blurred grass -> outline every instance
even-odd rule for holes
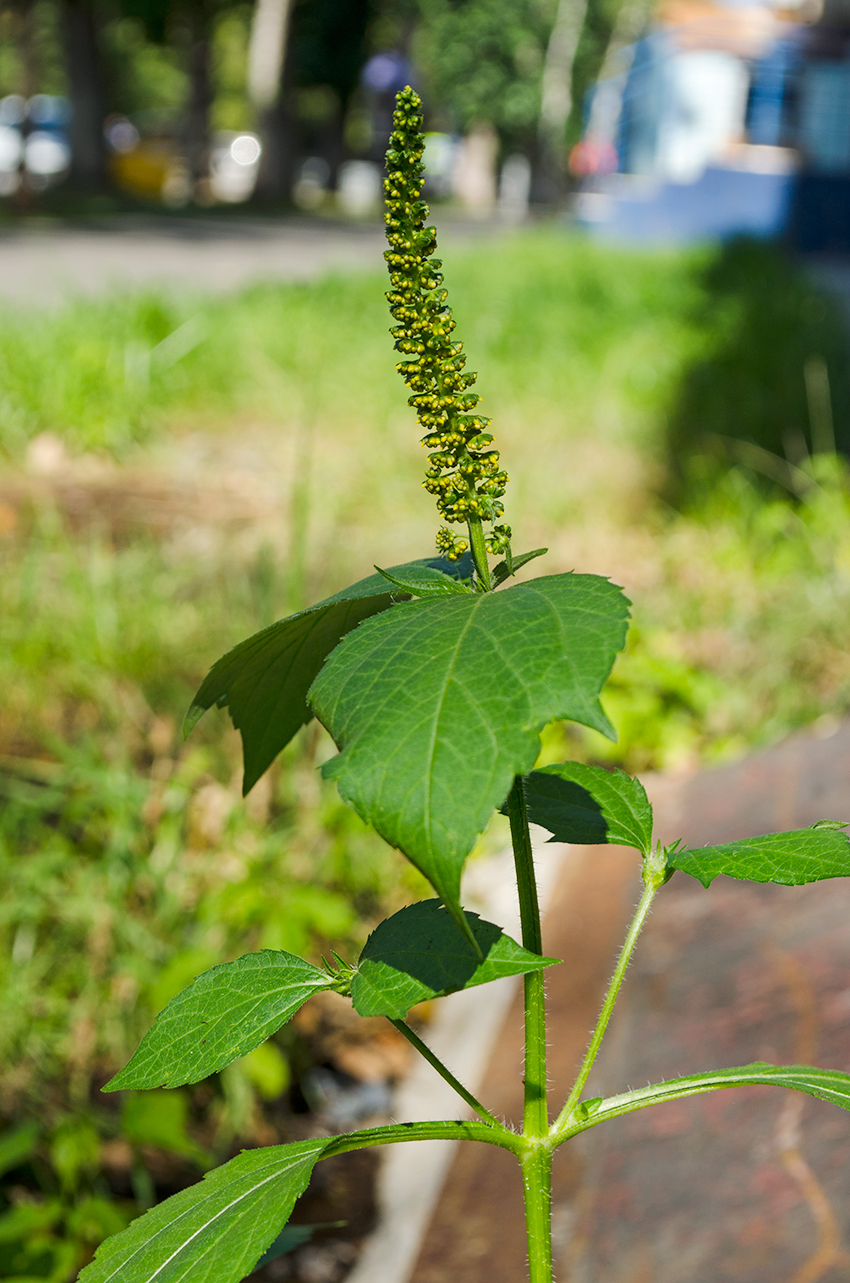
[[[128,295],[0,318],[0,687],[0,1113],[10,1126],[36,1118],[39,1133],[0,1135],[8,1210],[0,1213],[0,1274],[65,1281],[118,1220],[170,1188],[150,1154],[164,1151],[194,1174],[237,1142],[270,1136],[267,1100],[280,1095],[300,1054],[289,1033],[168,1108],[150,1095],[131,1097],[124,1113],[95,1090],[125,1057],[162,1003],[209,963],[264,945],[308,952],[354,948],[374,919],[418,891],[414,875],[319,781],[315,766],[331,750],[324,733],[308,728],[243,804],[237,739],[221,715],[210,714],[184,746],[176,728],[209,663],[240,638],[380,565],[431,553],[437,521],[420,483],[424,458],[393,357],[379,274],[286,286],[257,286],[229,298]],[[450,299],[509,473],[508,510],[517,550],[549,543],[540,573],[574,568],[612,575],[635,601],[635,626],[606,698],[621,741],[554,725],[543,738],[550,761],[567,751],[637,769],[678,769],[729,758],[821,718],[825,726],[850,710],[850,665],[844,640],[850,594],[850,487],[844,462],[832,455],[795,454],[795,495],[753,471],[699,451],[707,432],[757,443],[786,468],[763,424],[778,388],[791,389],[798,436],[810,441],[804,364],[814,358],[827,370],[836,437],[846,439],[847,411],[840,393],[846,339],[835,310],[778,251],[754,247],[645,254],[607,249],[551,232],[534,232],[445,254]],[[679,476],[678,508],[659,498]],[[766,297],[782,323],[762,314]]]

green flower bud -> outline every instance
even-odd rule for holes
[[[490,419],[468,413],[480,403],[479,395],[465,391],[475,384],[477,375],[464,372],[466,360],[461,343],[450,339],[456,325],[442,285],[441,260],[432,257],[437,245],[435,228],[424,225],[430,210],[421,198],[424,144],[420,98],[410,86],[398,93],[387,157],[387,176],[384,183],[388,248],[384,256],[389,269],[391,288],[386,296],[396,325],[391,328],[395,349],[407,358],[395,366],[413,393],[409,400],[425,433],[421,443],[432,452],[423,487],[436,497],[438,509],[446,521],[464,523],[470,519],[492,521],[500,517],[507,474],[498,470],[499,452],[482,448],[491,445]],[[469,544],[443,528],[437,535],[437,549],[450,559],[462,556]],[[502,552],[508,545],[510,531],[508,526],[494,526],[486,541],[489,551]]]

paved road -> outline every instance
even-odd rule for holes
[[[157,217],[119,217],[71,225],[47,219],[0,230],[0,300],[55,305],[71,295],[101,293],[114,287],[151,285],[177,289],[230,290],[257,280],[309,280],[334,269],[382,268],[385,244],[382,222],[350,224],[293,217],[275,219],[212,215],[197,218]],[[449,241],[487,234],[489,225],[441,221]]]
[[[552,1177],[557,1279],[578,1283],[842,1283],[850,1279],[850,1117],[842,1109],[776,1088],[754,1087],[660,1106],[595,1130],[560,1154]],[[719,877],[708,891],[679,872],[660,896],[636,954],[609,1039],[585,1094],[591,1097],[689,1072],[762,1060],[850,1069],[850,879],[837,879],[796,888],[741,883]],[[805,733],[736,764],[680,781],[656,779],[652,791],[661,840],[679,837],[694,845],[812,824],[823,817],[846,818],[850,775],[850,722],[825,738]],[[566,1096],[612,965],[615,942],[637,895],[637,858],[621,848],[573,848],[544,924],[544,949],[564,962],[549,973],[547,1004],[553,1033],[549,1069],[555,1096]],[[486,1146],[462,1145],[454,1160],[409,1283],[513,1283],[525,1277],[526,1256],[519,1175],[511,1156]],[[499,1116],[520,1117],[521,1005],[518,995],[499,1038],[478,1097]]]

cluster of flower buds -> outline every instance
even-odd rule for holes
[[[436,246],[436,229],[423,226],[430,210],[421,198],[424,142],[420,98],[409,86],[398,93],[387,159],[388,176],[385,180],[387,237],[390,247],[384,256],[389,266],[391,289],[387,295],[391,312],[398,324],[392,328],[396,349],[406,357],[397,367],[412,393],[408,403],[415,409],[425,434],[421,442],[432,451],[424,485],[436,498],[439,512],[448,522],[495,521],[502,515],[507,474],[499,468],[499,452],[491,448],[490,420],[471,413],[479,403],[478,395],[467,390],[477,381],[475,373],[466,373],[462,344],[451,339],[455,324],[440,273],[441,261],[432,257]],[[445,527],[437,534],[437,550],[455,560],[466,551],[468,543]],[[494,525],[485,541],[490,552],[499,553],[508,547],[511,533],[508,526]]]

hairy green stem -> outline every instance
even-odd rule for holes
[[[479,581],[484,589],[488,591],[492,589],[485,539],[481,520],[477,517],[470,517],[467,522],[470,540],[470,549]]]
[[[602,1008],[577,1079],[561,1112],[552,1127],[552,1137],[557,1141],[562,1137],[562,1133],[569,1129],[574,1109],[578,1103],[594,1064],[607,1027],[633,951],[655,895],[659,887],[659,881],[645,874],[644,889],[618,958],[614,973],[603,1002]]]
[[[452,1088],[479,1116],[483,1120],[502,1130],[507,1130],[477,1099],[471,1092],[467,1090],[435,1054],[403,1020],[392,1019],[392,1023],[421,1055]]]
[[[551,1228],[551,1183],[552,1149],[541,1145],[529,1150],[521,1160],[526,1220],[529,1272],[529,1283],[553,1283],[553,1271]]]
[[[537,971],[524,976],[525,1000],[525,1076],[524,1135],[531,1137],[544,1137],[549,1131],[547,1103],[545,1004],[543,972]],[[517,776],[507,801],[517,878],[523,946],[533,953],[542,954],[542,938],[537,890],[525,797],[522,779]]]
[[[525,1022],[525,1060],[523,1137],[527,1146],[521,1160],[523,1176],[531,1283],[552,1283],[551,1218],[551,1148],[545,1144],[527,1144],[545,1139],[549,1130],[546,1069],[545,991],[543,973],[539,971],[524,976]],[[524,788],[522,778],[517,776],[507,802],[517,878],[523,945],[532,952],[542,955],[542,938],[538,897]]]

